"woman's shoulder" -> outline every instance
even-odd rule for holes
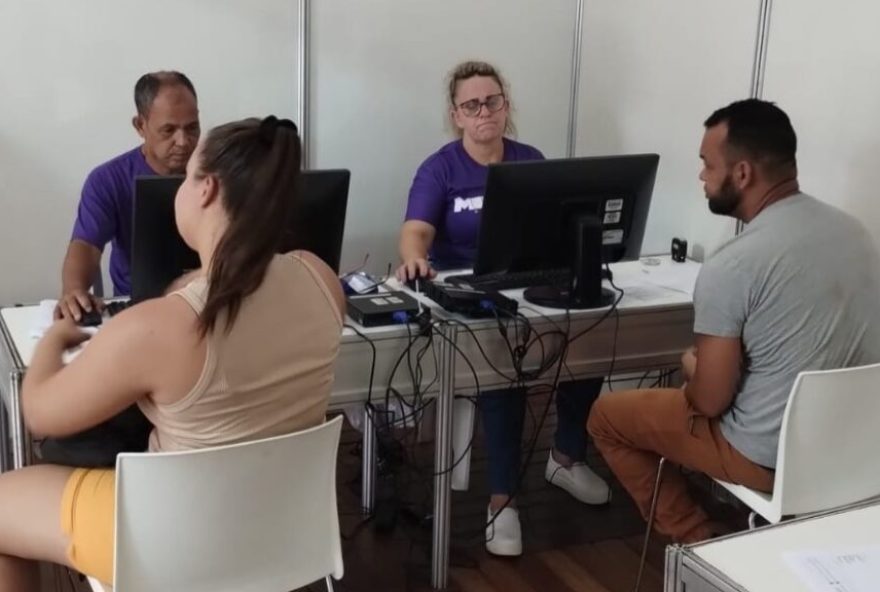
[[[339,313],[339,319],[341,323],[345,312],[345,299],[339,279],[335,271],[317,255],[309,251],[301,250],[294,250],[275,257],[275,263],[281,266],[290,266],[298,268],[304,271],[312,278]]]
[[[459,139],[447,143],[425,158],[421,164],[420,169],[444,169],[452,165],[456,160],[461,158],[462,146],[461,140]]]

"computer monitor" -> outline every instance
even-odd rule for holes
[[[539,305],[558,308],[593,308],[609,305],[614,295],[601,287],[602,263],[639,258],[659,157],[656,153],[501,163],[489,166],[474,273],[478,275],[529,271],[568,272],[569,281],[563,286],[532,286],[525,290],[524,299]]]
[[[170,283],[188,270],[196,269],[201,265],[197,253],[188,247],[177,231],[174,213],[174,198],[184,176],[151,176],[136,178],[133,214],[133,228],[131,258],[131,299],[135,302],[161,296]],[[278,249],[280,253],[298,249],[311,251],[338,273],[340,261],[350,178],[349,170],[324,170],[320,171],[303,171],[300,175],[294,205],[291,211]]]

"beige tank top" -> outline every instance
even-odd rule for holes
[[[149,451],[187,450],[263,438],[292,432],[319,424],[324,420],[333,381],[333,367],[339,348],[343,320],[330,292],[311,265],[295,253],[274,256],[260,287],[243,302],[238,316],[230,332],[224,332],[225,318],[218,318],[217,329],[208,335],[206,358],[199,380],[188,394],[174,404],[157,404],[147,398],[138,404],[155,427],[150,438]],[[200,315],[207,295],[207,281],[201,277],[172,295],[181,297]]]

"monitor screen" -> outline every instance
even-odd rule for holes
[[[177,231],[174,213],[174,201],[177,190],[183,180],[184,176],[152,176],[136,178],[135,185],[131,258],[131,299],[136,302],[160,296],[172,281],[187,271],[198,268],[200,264],[197,253],[187,246]],[[350,172],[346,170],[325,170],[321,171],[303,171],[299,177],[299,187],[295,195],[296,199],[278,249],[280,253],[301,249],[313,252],[338,273],[340,261],[350,178]]]
[[[588,281],[594,292],[601,289],[601,264],[639,257],[659,159],[657,154],[643,154],[500,163],[489,166],[474,270],[474,274],[493,274],[513,272],[570,270],[572,281],[586,289]],[[556,303],[561,307],[578,306],[570,292],[562,296],[570,300]]]

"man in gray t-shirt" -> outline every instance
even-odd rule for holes
[[[800,371],[863,365],[880,361],[880,258],[869,235],[856,219],[798,190],[795,136],[787,115],[771,103],[752,99],[733,103],[708,117],[700,155],[705,165],[700,175],[711,212],[734,217],[748,224],[743,232],[720,247],[702,266],[694,296],[696,346],[682,357],[685,388],[631,391],[604,396],[594,404],[587,426],[599,451],[647,518],[659,457],[712,476],[763,491],[771,491],[782,417],[794,379]],[[679,542],[690,543],[716,535],[716,528],[688,495],[683,477],[676,471],[666,471],[658,499],[655,527]]]
[[[864,228],[852,217],[808,195],[798,193],[767,206],[748,225],[742,233],[719,248],[702,267],[695,290],[695,334],[741,341],[743,361],[740,382],[732,401],[720,417],[722,434],[744,456],[762,466],[774,468],[782,417],[794,380],[800,371],[857,366],[880,361],[880,290],[878,286],[879,261],[871,240]]]

